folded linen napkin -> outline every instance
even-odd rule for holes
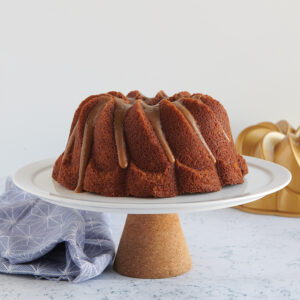
[[[30,274],[40,278],[55,280],[67,280],[75,282],[81,282],[99,275],[112,261],[115,253],[111,233],[106,214],[83,211],[57,206],[46,202],[16,187],[9,176],[4,185],[4,192],[0,191],[0,273],[21,274]]]

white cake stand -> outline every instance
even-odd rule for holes
[[[15,173],[13,178],[16,185],[22,189],[50,203],[67,207],[91,211],[124,213],[128,214],[114,264],[115,270],[124,275],[140,278],[162,278],[175,276],[189,271],[192,265],[189,253],[177,214],[183,212],[203,211],[219,209],[244,204],[261,198],[269,194],[277,191],[288,185],[291,179],[291,174],[287,169],[279,165],[263,160],[251,157],[245,157],[249,168],[249,173],[245,178],[245,183],[238,185],[224,187],[220,192],[186,195],[170,198],[161,198],[157,199],[149,198],[119,197],[106,197],[86,192],[79,194],[66,189],[50,178],[55,159],[47,159],[33,163],[22,168]]]

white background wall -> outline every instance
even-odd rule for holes
[[[28,162],[52,156],[57,156],[64,148],[74,110],[87,95],[113,90],[119,90],[125,93],[133,89],[138,89],[149,96],[162,88],[169,94],[182,90],[207,93],[221,101],[227,109],[230,116],[234,137],[246,126],[261,121],[287,119],[295,126],[299,126],[300,96],[300,1],[266,1],[262,0],[242,1],[177,1],[173,0],[143,1],[134,0],[118,1],[32,1],[0,1],[0,175],[11,173],[18,167]]]

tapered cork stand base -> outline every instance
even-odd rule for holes
[[[144,214],[128,214],[114,264],[114,269],[119,273],[130,277],[141,278],[164,278],[176,276],[184,273],[190,270],[192,266],[192,262],[178,216],[177,214]]]

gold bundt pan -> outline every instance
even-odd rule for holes
[[[264,122],[244,129],[239,135],[236,141],[236,149],[241,154],[260,158],[277,163],[289,169],[292,174],[292,179],[289,185],[283,189],[275,193],[269,195],[257,201],[236,207],[241,210],[248,212],[260,214],[267,214],[294,217],[300,217],[300,127],[296,130],[290,126],[288,122],[282,120],[275,124],[268,122]]]

